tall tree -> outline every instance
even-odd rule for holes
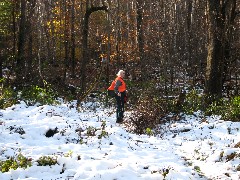
[[[137,5],[137,32],[138,42],[139,58],[140,56],[141,70],[142,76],[143,78],[144,71],[145,63],[143,58],[144,56],[144,38],[143,31],[144,33],[143,28],[143,9],[144,1],[142,0],[138,0],[136,1]]]
[[[226,45],[226,32],[230,25],[228,19],[229,15],[231,16],[233,10],[232,9],[236,7],[236,0],[208,0],[208,4],[209,26],[209,35],[208,54],[207,61],[206,78],[206,82],[205,91],[207,95],[211,96],[211,98],[216,99],[220,98],[222,95],[223,72]]]
[[[74,77],[75,77],[75,51],[76,50],[75,43],[76,34],[75,31],[75,0],[72,0],[71,9],[71,76]]]
[[[26,0],[21,0],[20,20],[19,28],[18,41],[18,50],[17,59],[16,76],[17,76],[16,80],[16,84],[19,85],[22,83],[23,83],[24,75],[25,63],[25,59],[24,50],[26,42]]]
[[[64,60],[64,70],[63,81],[65,82],[66,80],[67,70],[69,66],[69,61],[68,63],[69,55],[69,1],[64,1],[64,5],[63,3],[64,9],[64,47],[65,51]]]
[[[35,11],[36,4],[36,0],[34,0],[29,3],[29,11],[28,15],[26,19],[26,34],[28,34],[28,39],[26,38],[28,40],[27,51],[26,67],[25,74],[26,80],[28,83],[32,83],[33,77],[34,77],[32,73],[33,71],[32,64],[33,66],[33,38],[34,34],[33,33],[33,29],[34,19],[33,19]]]
[[[187,32],[186,30],[187,36],[187,42],[188,58],[188,64],[190,65],[192,62],[191,57],[192,59],[192,49],[191,44],[192,34],[191,30],[192,22],[192,12],[193,4],[193,0],[187,0],[187,15],[186,19],[188,20],[186,20],[187,26]]]
[[[82,56],[81,73],[81,94],[84,94],[86,90],[86,67],[89,61],[88,50],[88,42],[89,24],[89,19],[91,14],[97,11],[98,11],[102,10],[107,11],[107,6],[103,4],[104,5],[98,6],[92,6],[94,5],[89,3],[91,2],[88,0],[86,2],[86,11],[84,17],[83,29],[82,46]]]
[[[4,56],[5,53],[4,48],[4,38],[6,37],[7,31],[6,22],[8,18],[8,9],[9,11],[8,6],[9,6],[7,2],[6,1],[2,1],[4,2],[1,2],[0,7],[0,78],[2,78],[3,77],[2,72],[3,59],[5,59]]]

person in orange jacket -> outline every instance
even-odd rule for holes
[[[123,79],[124,79],[125,75],[125,71],[121,70],[117,73],[117,75],[116,79],[112,82],[111,86],[107,89],[110,90],[114,90],[115,96],[114,94],[116,101],[116,116],[117,118],[116,123],[121,123],[123,122],[124,112],[124,104],[126,100],[127,91],[126,88],[126,84]]]

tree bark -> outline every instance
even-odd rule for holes
[[[233,37],[234,22],[236,17],[236,0],[228,1],[230,2],[228,5],[227,3],[225,8],[227,9],[225,13],[224,18],[226,22],[225,22],[227,26],[225,26],[226,35],[224,36],[226,37],[225,44],[224,58],[223,69],[223,78],[222,82],[224,83],[227,79],[227,78],[229,67],[233,62],[231,59],[232,55],[231,50],[231,45]]]
[[[192,23],[192,10],[193,6],[192,8],[193,4],[192,6],[193,1],[192,0],[188,0],[187,13],[187,19],[186,17],[187,21],[187,42],[188,58],[188,66],[190,66],[191,68],[192,64],[192,44],[191,46],[192,42],[192,29],[191,31],[192,27],[191,29]]]
[[[208,4],[209,10],[208,8],[209,20],[209,36],[208,55],[207,60],[206,79],[206,83],[205,90],[206,94],[210,96],[213,100],[221,98],[222,96],[223,83],[224,77],[229,65],[228,61],[230,52],[230,37],[227,38],[227,34],[231,36],[232,27],[231,27],[234,21],[235,15],[236,4],[236,0],[216,1],[208,0]]]
[[[68,4],[69,2],[68,1],[64,1],[64,5],[63,3],[64,9],[64,50],[65,48],[64,53],[65,51],[64,60],[64,67],[63,82],[67,81],[66,80],[67,70],[69,66],[69,60],[68,62],[69,56],[69,32],[68,34],[69,21]]]
[[[17,47],[16,49],[17,39],[17,34],[16,21],[17,17],[16,19],[17,2],[14,1],[13,5],[12,14],[12,22],[13,26],[12,24],[13,38],[13,45],[12,54],[14,58],[13,57],[13,62],[11,62],[11,66],[13,66],[13,68],[16,61],[16,51]]]
[[[75,43],[75,0],[72,0],[71,13],[72,13],[71,20],[71,76],[74,77],[75,77],[75,48],[76,50]]]
[[[219,99],[222,95],[222,75],[223,69],[224,47],[224,22],[222,18],[221,17],[221,10],[220,1],[216,1],[208,0],[208,4],[209,26],[209,38],[208,51],[207,62],[206,77],[206,81],[205,92],[211,99],[212,100]]]
[[[17,63],[16,72],[16,85],[19,86],[22,82],[23,84],[24,76],[25,67],[24,64],[25,64],[24,49],[26,42],[26,13],[26,0],[21,0],[21,4],[20,21],[19,28],[18,45]]]
[[[28,42],[27,55],[26,62],[27,60],[26,66],[27,64],[24,77],[26,77],[25,83],[26,82],[30,84],[31,84],[33,80],[33,71],[32,67],[33,63],[33,27],[33,21],[34,23],[33,17],[35,10],[36,4],[36,0],[35,0],[31,2],[30,7],[31,5],[29,12],[28,19],[26,21],[26,34],[28,34]]]
[[[143,78],[145,73],[144,74],[144,69],[145,65],[143,57],[144,51],[144,46],[143,29],[143,0],[137,0],[137,29],[138,48],[139,52],[140,62],[142,78]]]

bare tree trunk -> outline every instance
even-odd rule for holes
[[[32,74],[33,70],[32,72],[33,68],[32,70],[33,58],[33,37],[32,32],[27,33],[29,34],[28,45],[28,50],[27,55],[28,53],[27,58],[28,56],[27,62],[27,66],[26,70],[27,69],[25,73],[26,73],[26,81],[29,83],[33,82],[32,81]]]
[[[88,57],[87,53],[88,41],[88,23],[90,15],[89,9],[88,6],[89,0],[87,0],[86,3],[86,12],[84,18],[83,30],[82,43],[82,55],[81,72],[81,94],[85,94],[84,93],[86,90],[85,85],[86,87],[86,65],[88,62]]]
[[[208,8],[209,20],[209,40],[207,64],[206,75],[206,86],[205,92],[213,98],[220,98],[222,95],[224,69],[227,70],[229,65],[227,60],[229,59],[229,49],[230,47],[229,38],[226,38],[228,33],[231,37],[232,26],[235,16],[236,0],[228,1],[216,1],[208,0],[208,4],[209,10]]]
[[[16,23],[16,16],[17,2],[14,1],[12,12],[12,21],[13,27],[12,25],[13,37],[13,45],[12,54],[14,58],[13,57],[14,63],[13,61],[11,65],[14,66],[14,64],[16,61],[16,51],[17,47],[16,49],[17,39],[17,35],[16,30],[17,32]]]
[[[223,33],[224,27],[224,22],[221,17],[220,10],[221,6],[220,5],[220,1],[216,1],[208,0],[208,4],[209,24],[209,34],[208,55],[207,59],[206,80],[206,85],[205,90],[206,94],[210,96],[212,101],[213,100],[222,96],[222,75],[223,69],[224,47],[224,31]]]
[[[31,84],[33,79],[33,73],[32,75],[33,69],[32,70],[33,58],[33,30],[32,25],[33,27],[33,22],[34,20],[32,19],[35,11],[36,1],[37,0],[35,0],[31,2],[30,7],[28,18],[27,22],[26,20],[27,29],[26,27],[26,32],[28,35],[28,44],[27,57],[26,62],[27,60],[25,73],[26,81],[27,83]]]
[[[44,79],[42,71],[43,71],[42,68],[42,56],[41,58],[42,50],[42,43],[43,45],[42,41],[43,41],[42,39],[43,29],[41,25],[42,25],[43,21],[43,14],[44,14],[42,6],[40,2],[38,0],[37,7],[38,11],[37,12],[37,21],[39,26],[38,27],[38,34],[37,32],[38,38],[38,47],[37,52],[38,68],[38,72],[42,82],[44,83]]]
[[[145,63],[143,58],[144,56],[144,46],[143,29],[143,0],[137,0],[137,29],[138,42],[138,46],[140,61],[141,70],[142,78],[143,78],[145,73],[144,72]]]
[[[192,23],[192,5],[193,1],[192,3],[193,0],[188,0],[187,11],[187,45],[188,55],[187,53],[188,57],[188,65],[191,66],[192,64],[192,30],[191,32],[192,27],[191,29]]]
[[[225,44],[224,58],[223,69],[223,84],[227,79],[227,78],[229,67],[233,62],[232,58],[231,60],[232,55],[231,50],[231,46],[233,35],[233,30],[234,26],[233,25],[237,14],[236,13],[236,0],[232,0],[231,3],[232,4],[226,4],[226,11],[224,16],[225,20],[225,31],[226,35]]]
[[[72,13],[71,20],[71,76],[74,77],[75,77],[75,48],[76,50],[75,43],[75,0],[72,0],[71,13]]]
[[[120,65],[120,55],[121,57],[120,51],[121,53],[120,49],[121,35],[121,27],[120,12],[120,0],[117,0],[117,35],[116,33],[117,38],[116,45],[117,61],[117,66],[119,69]]]
[[[69,15],[68,10],[68,3],[69,3],[68,1],[64,1],[64,28],[64,47],[65,51],[64,62],[64,67],[63,82],[65,82],[66,78],[67,70],[69,65],[68,61],[69,55],[69,38],[68,29],[69,31],[68,26],[69,25],[68,18]]]
[[[52,42],[54,40],[51,40],[55,37],[53,37],[54,35],[54,31],[52,27],[53,27],[52,24],[51,15],[52,17],[52,8],[53,4],[49,4],[52,2],[45,1],[46,16],[46,20],[51,23],[49,24],[51,25],[45,26],[45,32],[47,40],[46,44],[47,48],[47,54],[50,64],[53,64],[53,52],[55,48],[53,46],[54,46]],[[52,43],[52,45],[50,44]]]
[[[21,0],[21,4],[20,21],[19,28],[18,45],[18,50],[17,61],[16,74],[17,78],[16,79],[16,85],[18,86],[23,83],[24,80],[25,64],[24,50],[26,42],[26,13],[26,0]]]

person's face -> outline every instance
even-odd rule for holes
[[[121,72],[121,77],[124,78],[125,76],[125,72],[123,72],[125,71]]]

